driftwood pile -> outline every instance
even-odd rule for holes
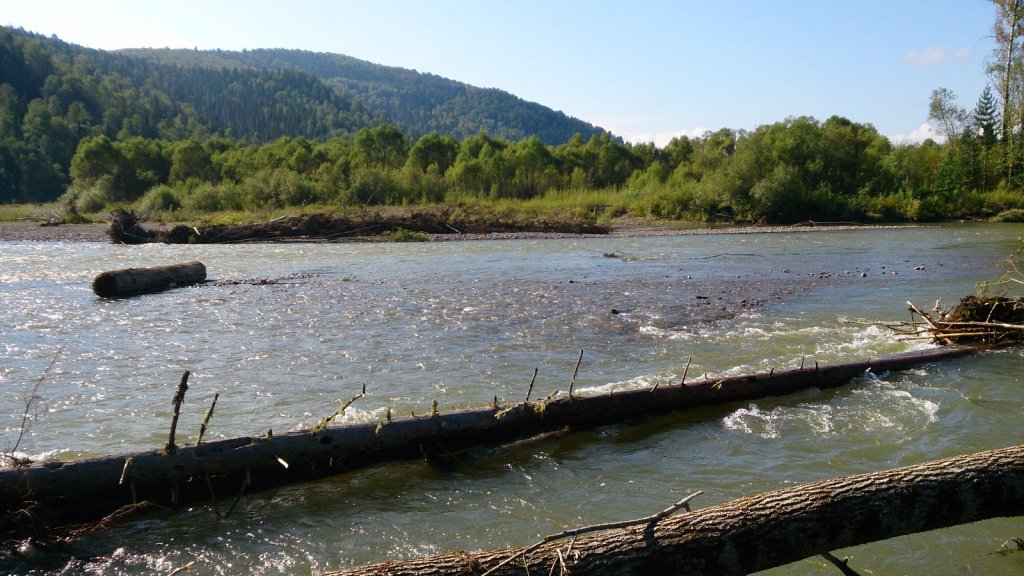
[[[939,308],[938,302],[931,313],[925,312],[908,301],[911,312],[922,319],[889,326],[909,339],[928,338],[939,344],[949,344],[999,346],[1024,343],[1024,298],[1011,298],[1001,295],[970,295],[961,299],[960,303],[947,309]]]
[[[198,244],[290,241],[333,241],[378,236],[404,231],[425,234],[476,234],[532,232],[577,234],[607,234],[611,229],[587,218],[518,220],[511,215],[497,211],[480,209],[468,211],[448,207],[428,210],[415,210],[400,214],[385,214],[367,211],[348,214],[319,213],[285,216],[264,222],[240,225],[219,224],[207,226],[193,226],[179,225],[169,229],[148,229],[134,212],[119,209],[112,213],[108,233],[113,244],[167,243],[176,244]]]

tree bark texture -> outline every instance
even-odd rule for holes
[[[166,290],[174,287],[191,285],[203,282],[206,278],[206,270],[205,265],[197,261],[187,263],[149,268],[133,268],[121,270],[104,272],[98,275],[92,283],[93,290],[96,295],[104,298],[123,297]]]
[[[118,507],[144,500],[167,506],[210,498],[209,486],[213,486],[217,497],[232,497],[244,482],[254,490],[321,477],[388,461],[422,458],[439,458],[463,449],[510,442],[557,430],[590,428],[693,408],[787,394],[812,387],[825,388],[841,386],[870,369],[877,371],[899,370],[975,352],[970,348],[939,348],[860,362],[696,381],[588,397],[566,396],[504,407],[495,406],[386,421],[342,425],[315,431],[299,431],[264,437],[246,437],[186,446],[66,462],[46,462],[0,472],[0,513],[13,513],[30,501],[46,507],[56,515],[82,520],[103,516]]]
[[[1024,515],[1024,446],[1017,446],[896,469],[838,478],[758,494],[659,521],[652,525],[642,525],[581,537],[574,542],[564,540],[552,541],[522,555],[524,548],[467,553],[461,552],[425,558],[390,562],[331,573],[331,576],[424,576],[430,574],[479,576],[512,556],[523,555],[491,572],[496,576],[560,573],[561,561],[573,576],[676,574],[697,575],[740,575],[780,566],[837,549],[997,517]]]

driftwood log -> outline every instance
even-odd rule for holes
[[[93,291],[98,296],[106,298],[129,296],[162,291],[175,287],[197,284],[206,281],[206,269],[204,264],[197,261],[193,262],[149,268],[134,268],[104,272],[96,276],[92,284]]]
[[[811,367],[724,378],[702,378],[682,383],[594,396],[549,397],[539,401],[441,413],[385,421],[335,426],[316,426],[314,430],[216,441],[194,446],[176,446],[174,450],[155,450],[68,462],[37,462],[25,467],[0,471],[0,514],[13,518],[30,503],[47,509],[56,518],[76,520],[96,519],[119,507],[144,500],[166,506],[233,495],[244,489],[253,490],[330,475],[381,462],[418,458],[437,459],[467,448],[505,443],[556,430],[586,428],[623,422],[675,411],[787,394],[812,387],[827,388],[840,386],[872,369],[878,372],[900,370],[976,352],[971,348],[940,348],[857,362]]]
[[[426,558],[389,562],[329,574],[333,576],[423,576],[436,574],[476,576],[487,573],[497,576],[561,573],[583,576],[671,574],[702,575],[741,575],[776,567],[835,550],[900,536],[993,518],[1024,515],[1024,446],[1016,446],[897,469],[832,479],[755,495],[649,523],[582,537],[572,541],[554,540],[535,547],[467,553],[459,552]]]

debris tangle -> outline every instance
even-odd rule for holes
[[[981,345],[998,346],[1020,344],[1024,339],[1024,297],[1011,298],[1004,295],[967,295],[955,306],[943,309],[937,303],[931,312],[924,312],[912,303],[908,303],[911,312],[922,320],[885,325],[901,334],[907,339],[933,339],[937,344],[954,345]]]

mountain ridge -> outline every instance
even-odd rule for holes
[[[311,74],[329,86],[339,89],[371,110],[380,111],[393,125],[415,138],[434,131],[461,139],[481,132],[512,141],[534,136],[551,145],[561,144],[578,132],[586,139],[593,135],[610,134],[606,130],[534,102],[527,101],[501,89],[480,87],[426,72],[374,63],[343,54],[293,49],[263,48],[244,51],[134,48],[115,52],[163,64],[199,66],[213,69],[234,67],[276,71],[291,69]]]

